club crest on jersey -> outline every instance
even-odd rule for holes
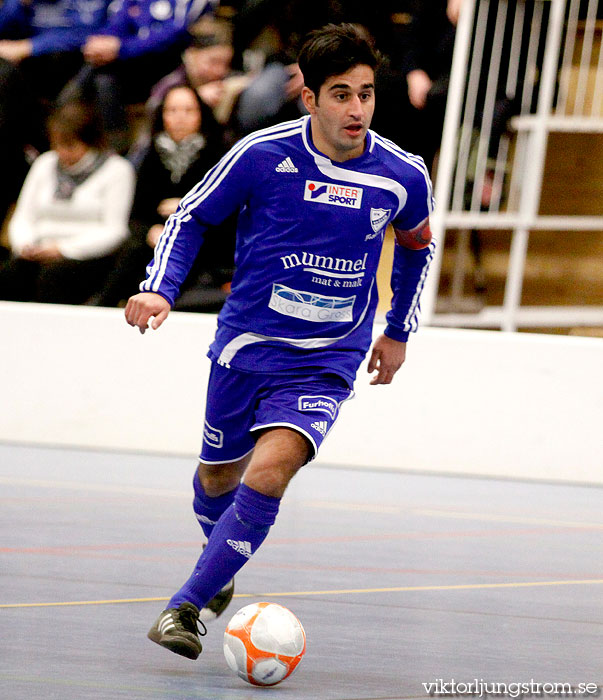
[[[376,237],[381,231],[384,226],[387,222],[391,213],[391,209],[371,208],[370,213],[370,221],[374,234],[368,234],[364,240],[369,240]]]
[[[312,202],[320,203],[351,208],[360,209],[362,199],[363,189],[352,185],[338,185],[316,181],[306,180],[304,194],[304,200]]]

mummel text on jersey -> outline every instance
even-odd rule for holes
[[[372,341],[372,324],[378,300],[375,276],[387,223],[401,230],[412,230],[431,213],[433,206],[431,184],[423,161],[369,130],[363,155],[338,164],[316,150],[311,140],[309,116],[254,133],[239,141],[183,200],[177,212],[168,219],[140,291],[154,291],[173,303],[199,249],[207,226],[218,224],[234,211],[239,211],[236,252],[236,268],[231,293],[220,314],[216,337],[208,355],[221,364],[244,370],[269,372],[304,367],[333,371],[351,382]],[[387,315],[386,335],[403,342],[417,326],[418,301],[434,249],[433,244],[418,252],[395,245],[392,310]]]

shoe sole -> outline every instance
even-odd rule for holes
[[[168,637],[161,635],[157,630],[150,630],[147,636],[150,640],[163,647],[181,656],[194,660],[198,658],[203,648],[201,647],[197,649],[186,640]]]

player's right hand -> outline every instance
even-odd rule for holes
[[[131,297],[128,301],[125,310],[125,317],[128,324],[139,328],[140,333],[144,334],[148,326],[149,319],[154,317],[150,327],[156,330],[160,326],[167,317],[171,309],[169,302],[164,297],[152,292],[142,292]]]

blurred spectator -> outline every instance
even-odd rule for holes
[[[0,10],[0,57],[16,65],[22,64],[22,68],[27,71],[28,77],[33,79],[41,94],[56,93],[79,66],[81,59],[78,54],[87,37],[101,27],[106,20],[107,0],[29,0],[4,0]],[[45,57],[44,61],[27,61],[26,59],[39,59]]]
[[[0,159],[5,171],[12,173],[0,195],[0,225],[9,208],[16,200],[29,166],[27,151],[32,151],[35,155],[48,147],[45,135],[44,124],[51,103],[67,81],[78,71],[82,64],[80,48],[88,36],[105,23],[108,0],[4,0],[0,7]]]
[[[48,125],[51,150],[36,159],[27,176],[8,230],[12,257],[0,267],[0,298],[5,300],[68,303],[80,303],[87,299],[111,266],[111,255],[127,235],[127,225],[134,185],[134,170],[126,160],[105,150],[98,117],[90,107],[77,103],[70,103],[63,106],[52,115]]]
[[[406,78],[408,97],[411,109],[408,114],[408,123],[400,145],[416,154],[421,155],[430,170],[440,145],[441,140],[457,22],[463,0],[433,0],[429,2],[422,0],[411,0],[410,11],[412,19],[406,38],[402,59],[402,71]]]
[[[223,127],[229,123],[233,107],[240,93],[249,84],[250,76],[232,70],[233,50],[231,26],[227,22],[211,18],[202,20],[191,27],[192,44],[183,51],[181,65],[163,78],[153,87],[145,107],[150,120],[170,88],[175,85],[186,83],[194,87],[204,103],[211,108],[215,118]],[[129,159],[135,164],[139,163],[141,150],[148,145],[151,136],[143,131],[138,133],[135,144],[128,154]],[[229,133],[228,142],[232,146],[232,140]]]
[[[176,211],[181,198],[198,183],[224,152],[219,126],[213,118],[211,111],[200,99],[192,87],[182,84],[170,88],[159,106],[152,129],[152,141],[139,169],[130,225],[130,235],[120,249],[116,263],[101,289],[89,302],[94,305],[115,306],[136,292],[167,218]],[[195,284],[199,275],[204,272],[210,276],[205,286],[205,296],[210,295],[212,303],[224,301],[226,294],[218,288],[228,280],[232,266],[234,233],[231,226],[218,229],[207,239],[198,258],[198,263],[189,277],[188,289]],[[196,306],[202,306],[202,293],[198,289]],[[228,268],[228,273],[220,273],[222,267]],[[185,285],[183,297],[187,294]]]
[[[127,140],[128,125],[124,105],[145,102],[149,95],[151,87],[162,77],[180,63],[181,52],[191,41],[189,29],[202,15],[212,11],[218,0],[120,0],[117,8],[101,31],[89,37],[81,49],[87,65],[77,76],[75,82],[65,94],[69,97],[77,90],[87,99],[93,96],[97,99],[101,109],[106,129],[118,148],[127,146],[120,139]]]
[[[5,176],[0,193],[0,227],[5,219],[10,208],[16,201],[29,167],[27,151],[33,149],[43,149],[45,141],[42,116],[35,99],[24,80],[18,76],[18,71],[7,61],[0,60],[0,161],[6,174],[10,173],[10,177]]]
[[[12,0],[4,0],[0,10],[0,57],[19,67],[36,94],[51,100],[81,65],[80,47],[84,44],[88,36],[96,31],[105,23],[108,0]]]
[[[457,23],[464,0],[435,0],[429,3],[422,0],[413,0],[412,19],[404,46],[402,64],[407,83],[409,101],[411,106],[406,141],[400,145],[422,156],[430,169],[441,142]],[[525,31],[514,57],[518,64],[515,95],[506,95],[507,69],[511,64],[512,38],[516,13],[508,12],[506,16],[502,41],[501,69],[498,76],[490,137],[488,144],[488,168],[482,188],[482,206],[488,206],[492,193],[492,161],[496,159],[500,138],[505,131],[510,118],[519,112],[520,98],[525,77],[529,31]],[[475,98],[475,127],[478,132],[482,119],[488,75],[488,62],[485,58],[478,80]],[[476,27],[477,15],[474,19],[473,33],[485,32],[484,46],[491,46],[494,38],[499,0],[490,0],[487,20],[482,27]],[[524,0],[522,11],[524,29],[530,26],[534,9],[534,0]],[[539,44],[537,63],[541,65],[545,38],[544,33]],[[546,21],[541,31],[546,32]]]
[[[236,126],[240,135],[291,118],[295,118],[305,112],[299,98],[304,82],[296,62],[296,56],[306,34],[310,31],[329,23],[351,22],[363,26],[372,36],[379,50],[390,57],[395,54],[395,36],[392,19],[401,0],[383,0],[372,5],[360,0],[256,0],[246,3],[235,19],[235,56],[242,56],[252,47],[259,45],[264,55],[265,66],[241,95],[235,113]],[[381,109],[387,109],[385,103]]]
[[[168,89],[177,84],[187,83],[194,87],[205,104],[215,110],[223,98],[226,88],[225,80],[232,75],[233,46],[230,28],[222,22],[212,21],[202,21],[191,27],[192,43],[182,52],[182,62],[176,69],[161,79],[153,88],[146,107],[150,114],[154,113],[158,105],[163,99]]]

